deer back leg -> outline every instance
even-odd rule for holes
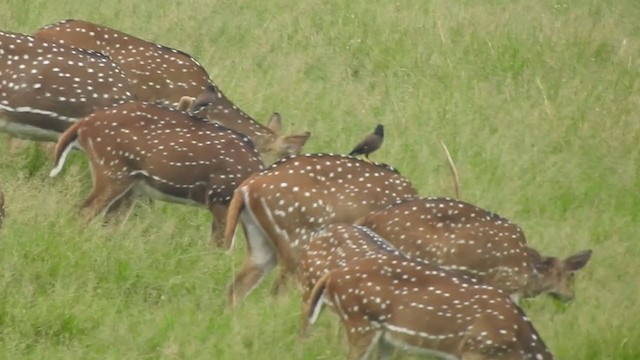
[[[275,267],[277,263],[276,253],[271,243],[258,223],[254,221],[254,217],[243,211],[241,215],[244,227],[245,234],[247,241],[247,252],[242,267],[229,287],[228,296],[228,304],[231,306],[245,297],[261,282],[265,275]]]
[[[111,205],[128,192],[134,184],[134,181],[130,179],[123,179],[106,182],[104,178],[99,178],[100,180],[94,182],[94,186],[92,192],[83,203],[81,211],[89,220],[94,218],[103,211],[109,209]]]
[[[226,219],[228,210],[228,206],[224,204],[220,203],[214,203],[210,205],[210,211],[211,211],[213,220],[212,221],[210,242],[212,246],[218,247],[222,247],[224,242],[224,231],[226,224]]]

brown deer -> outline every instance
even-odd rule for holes
[[[391,253],[374,258],[350,258],[346,266],[332,269],[317,282],[310,296],[310,302],[303,313],[303,335],[307,332],[308,325],[315,322],[324,304],[329,304],[339,316],[347,334],[349,346],[349,359],[369,359],[374,348],[378,346],[380,358],[390,359],[395,348],[446,359],[476,360],[517,359],[546,360],[554,358],[539,335],[522,310],[504,293],[474,279],[451,272],[429,263],[418,262]]]
[[[56,141],[61,133],[79,119],[99,110],[113,105],[132,100],[132,94],[128,81],[119,67],[106,56],[96,52],[84,50],[42,40],[23,34],[0,31],[0,131],[22,138],[44,141]]]
[[[544,292],[565,301],[574,299],[572,284],[574,273],[586,265],[591,255],[591,250],[585,250],[564,259],[542,256],[534,249],[528,246],[522,229],[517,225],[498,215],[462,201],[448,198],[419,198],[400,202],[359,219],[356,223],[370,228],[412,258],[427,260],[446,268],[463,271],[511,295],[516,302],[519,297],[534,297]]]
[[[205,116],[211,120],[218,122],[227,127],[249,136],[255,143],[262,156],[265,163],[270,164],[281,158],[299,154],[310,135],[308,131],[301,134],[285,136],[281,136],[281,117],[277,112],[272,115],[266,126],[259,123],[240,110],[228,100],[214,84],[208,86],[204,92],[194,99],[183,97],[180,103],[179,108],[201,116]]]
[[[306,242],[313,232],[325,225],[338,222],[351,222],[370,212],[403,199],[417,196],[416,191],[410,182],[388,166],[368,162],[347,156],[324,154],[311,154],[291,157],[280,161],[261,173],[249,178],[236,189],[229,207],[225,239],[226,248],[231,249],[237,224],[241,217],[248,250],[244,262],[229,290],[229,304],[232,305],[246,296],[279,261],[282,267],[280,280],[276,282],[275,290],[291,275],[295,273],[297,266],[297,249]]]
[[[111,210],[113,204],[134,188],[153,198],[209,208],[213,215],[212,241],[218,242],[222,238],[213,233],[213,229],[223,230],[228,204],[234,189],[252,173],[262,170],[263,165],[253,143],[245,136],[222,126],[163,106],[140,102],[132,102],[95,113],[74,125],[61,136],[55,151],[55,167],[50,174],[55,177],[63,167],[68,152],[74,147],[81,147],[88,156],[93,176],[93,190],[81,207],[89,219],[106,210]]]
[[[161,103],[174,106],[178,105],[181,110],[190,110],[198,115],[206,116],[211,120],[249,136],[256,144],[266,163],[271,163],[282,157],[299,153],[311,134],[307,132],[298,135],[280,136],[280,117],[276,113],[266,127],[261,125],[232,103],[212,81],[204,68],[191,56],[183,52],[158,44],[150,42],[129,34],[104,26],[81,20],[68,20],[45,26],[35,33],[34,37],[101,52],[112,58],[122,69],[131,83],[137,100]]]

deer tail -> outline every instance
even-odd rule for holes
[[[75,147],[79,147],[79,144],[77,142],[78,132],[84,121],[78,121],[65,131],[60,137],[54,151],[54,167],[51,171],[49,175],[50,177],[54,177],[58,175],[62,169],[64,165],[67,156],[70,151]]]
[[[316,322],[321,312],[323,304],[323,296],[330,278],[331,272],[329,272],[321,277],[317,282],[314,287],[312,291],[307,304],[303,313],[303,319],[302,332],[303,336],[307,334],[309,326]]]

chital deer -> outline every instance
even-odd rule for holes
[[[131,100],[132,96],[129,83],[119,67],[103,54],[71,47],[34,38],[28,35],[0,31],[0,131],[5,132],[17,137],[45,141],[56,141],[59,135],[76,121],[100,109]]]
[[[572,280],[575,272],[585,266],[591,255],[589,249],[563,259],[542,256],[534,249],[527,246],[525,235],[519,226],[496,214],[458,200],[446,198],[420,198],[400,202],[359,219],[356,223],[370,228],[412,258],[423,259],[449,269],[464,271],[509,294],[516,300],[521,297],[533,297],[545,292],[565,301],[573,299]]]
[[[212,82],[206,70],[190,55],[175,49],[141,39],[135,36],[104,26],[81,20],[70,19],[43,26],[34,33],[34,37],[75,47],[97,51],[107,55],[120,66],[131,83],[137,99],[141,101],[159,103],[176,107],[182,96],[197,96]]]
[[[112,205],[134,187],[152,198],[175,202],[208,207],[214,218],[212,230],[218,228],[222,234],[228,204],[234,189],[249,175],[262,169],[262,163],[253,143],[245,136],[227,128],[173,109],[141,102],[132,102],[95,113],[74,125],[61,136],[55,151],[55,167],[51,172],[51,176],[56,176],[62,168],[66,157],[71,148],[80,147],[85,151],[89,159],[93,177],[93,190],[82,206],[84,212],[90,219],[104,210],[111,210]],[[214,241],[221,240],[221,236],[211,235]]]
[[[338,222],[351,222],[368,213],[402,199],[418,196],[410,182],[389,167],[345,156],[322,154],[311,154],[288,158],[277,163],[261,173],[249,178],[236,189],[230,204],[224,242],[228,249],[232,248],[234,235],[238,221],[241,217],[248,250],[244,262],[229,290],[229,301],[231,305],[245,297],[279,261],[281,265],[281,277],[276,286],[295,273],[298,261],[296,249],[307,241],[313,232],[325,225]]]
[[[374,347],[379,347],[380,356],[384,359],[389,359],[396,348],[447,359],[475,360],[518,359],[543,360],[554,358],[535,329],[522,310],[504,293],[470,278],[447,271],[431,264],[414,261],[390,254],[385,257],[350,259],[348,265],[330,271],[318,281],[312,292],[309,305],[303,314],[307,324],[302,326],[305,334],[308,324],[314,323],[325,303],[331,305],[339,316],[348,337],[350,359],[369,359]]]
[[[121,67],[132,84],[133,90],[138,100],[178,105],[181,110],[187,110],[220,123],[227,127],[249,136],[256,144],[265,161],[271,163],[282,157],[299,153],[311,134],[307,132],[298,135],[280,136],[280,117],[276,113],[266,126],[261,125],[232,103],[212,81],[204,68],[190,55],[168,47],[150,42],[108,27],[80,20],[68,20],[45,26],[35,33],[36,37],[77,47],[99,51],[109,56]]]
[[[218,122],[227,127],[249,136],[255,143],[259,151],[263,156],[265,163],[270,164],[281,158],[299,154],[310,135],[310,131],[295,135],[281,136],[281,117],[277,112],[272,115],[266,126],[259,123],[233,105],[215,85],[209,85],[204,92],[194,99],[184,97],[181,101],[179,108],[201,116],[205,116],[211,120]]]

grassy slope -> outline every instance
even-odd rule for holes
[[[141,2],[110,0],[93,3],[79,0],[41,1],[5,0],[0,5],[0,29],[29,32],[44,24],[71,17],[92,20],[187,51],[200,60],[231,99],[262,121],[275,109],[283,114],[287,132],[313,131],[307,151],[345,152],[378,122],[387,125],[385,145],[373,158],[398,166],[425,195],[451,195],[451,185],[438,140],[446,141],[462,174],[462,198],[495,211],[523,225],[530,242],[544,253],[566,256],[585,247],[595,250],[593,260],[577,278],[577,301],[564,307],[542,297],[525,303],[525,308],[553,352],[561,359],[640,359],[640,275],[638,223],[640,219],[640,127],[637,117],[640,104],[640,7],[632,0],[558,2],[548,1],[433,2],[423,1],[233,1]],[[65,173],[53,181],[46,176],[52,162],[30,146],[8,155],[4,137],[0,141],[0,183],[6,195],[8,218],[0,236],[0,346],[3,358],[212,358],[228,359],[335,358],[346,354],[334,316],[324,316],[307,342],[296,341],[299,304],[297,291],[274,299],[263,285],[235,313],[224,312],[224,287],[241,260],[242,250],[231,257],[207,249],[208,214],[194,209],[169,204],[139,204],[126,224],[107,227],[81,224],[75,210],[90,188],[89,172],[81,154],[75,154]]]

